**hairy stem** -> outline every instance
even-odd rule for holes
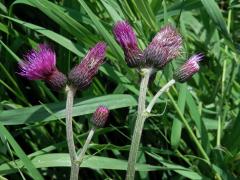
[[[160,89],[155,95],[149,104],[146,110],[146,112],[150,113],[158,98],[166,91],[174,84],[175,84],[176,81],[173,79],[171,80]]]
[[[79,167],[77,163],[76,162],[77,155],[76,153],[74,141],[72,123],[72,112],[73,102],[74,96],[76,92],[76,89],[72,87],[68,86],[66,88],[67,95],[66,106],[66,131],[67,141],[69,152],[69,154],[71,162],[71,171],[70,180],[78,180]]]
[[[77,155],[77,162],[79,166],[80,166],[87,150],[91,140],[92,140],[92,138],[95,132],[95,127],[93,127],[89,132],[88,136],[84,145],[82,149],[80,154],[79,155],[78,157]]]
[[[145,113],[145,106],[146,96],[148,85],[149,80],[152,70],[153,69],[143,69],[143,77],[141,81],[140,88],[138,103],[138,108],[137,119],[135,123],[134,131],[131,144],[128,162],[127,174],[126,175],[126,180],[134,180],[135,172],[135,167],[137,159],[138,151],[142,133],[144,122],[146,118]]]

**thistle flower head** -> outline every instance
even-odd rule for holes
[[[186,62],[178,69],[176,71],[174,74],[174,79],[179,82],[183,83],[193,76],[193,75],[199,71],[200,67],[198,63],[202,60],[204,56],[201,54],[196,54],[189,58],[190,59]]]
[[[69,82],[75,87],[80,90],[84,89],[85,88],[91,84],[93,77],[97,74],[99,67],[104,61],[106,49],[106,44],[102,42],[99,42],[101,43],[97,43],[91,50],[89,50],[87,54],[81,62],[81,63],[77,65],[72,69],[68,75]]]
[[[116,40],[123,49],[125,55],[125,59],[129,67],[139,67],[141,64],[143,59],[143,55],[141,50],[139,49],[136,36],[134,32],[132,27],[125,21],[118,21],[114,27],[113,32],[115,36]]]
[[[92,118],[92,122],[94,126],[99,128],[104,126],[108,119],[109,113],[109,109],[107,107],[103,106],[99,106],[94,113]]]
[[[19,63],[20,72],[18,73],[22,76],[25,77],[30,80],[44,80],[47,84],[49,86],[54,90],[59,90],[65,86],[67,81],[66,77],[63,73],[59,72],[56,66],[56,55],[53,49],[52,49],[46,44],[40,44],[37,50],[32,50],[28,52],[28,53],[24,55],[24,60]]]
[[[172,59],[179,55],[181,46],[182,44],[182,39],[180,35],[171,25],[167,25],[160,30],[153,39],[152,41],[144,51],[144,58],[146,62],[146,65],[152,67],[159,69],[161,69]]]
[[[53,90],[58,91],[62,89],[66,86],[67,82],[67,78],[66,75],[61,72],[56,68],[45,80],[46,84]]]
[[[41,44],[38,46],[38,50],[34,50],[34,49],[30,51],[26,54],[24,56],[24,60],[19,63],[20,71],[20,75],[30,80],[43,80],[51,74],[56,68],[56,56],[54,51],[46,44]]]

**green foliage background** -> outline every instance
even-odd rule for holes
[[[102,104],[107,106],[112,110],[108,126],[97,131],[87,153],[88,155],[80,171],[80,179],[124,179],[133,126],[136,115],[136,109],[139,84],[139,77],[136,70],[128,68],[124,61],[124,53],[113,38],[112,27],[119,20],[128,20],[135,30],[141,47],[143,50],[163,25],[170,23],[177,27],[184,40],[184,46],[181,56],[168,65],[162,72],[158,72],[151,81],[148,93],[148,99],[172,77],[173,70],[193,54],[197,52],[203,52],[206,58],[201,63],[201,71],[191,79],[188,83],[176,85],[163,95],[154,109],[154,115],[146,121],[139,154],[137,179],[214,179],[211,169],[219,173],[222,179],[238,179],[240,175],[240,113],[239,109],[240,95],[239,45],[240,41],[240,0],[175,0],[63,0],[59,1],[35,0],[0,0],[0,179],[8,178],[13,179],[68,179],[70,166],[65,138],[65,128],[64,115],[65,97],[64,93],[51,92],[41,81],[29,81],[22,78],[17,74],[17,63],[23,58],[23,53],[43,42],[49,42],[57,52],[57,67],[66,74],[76,64],[80,62],[89,48],[99,41],[104,41],[108,44],[107,61],[100,69],[90,88],[82,92],[78,92],[74,108],[74,123],[75,141],[78,148],[82,147],[89,128],[89,120],[96,107]],[[209,165],[201,158],[195,145],[181,123],[181,117],[188,121],[208,155],[213,164]]]

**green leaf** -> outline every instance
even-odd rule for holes
[[[27,156],[20,146],[18,144],[13,137],[9,132],[0,121],[0,133],[3,137],[7,137],[6,138],[14,150],[17,156],[21,159],[22,163],[22,166],[27,168],[28,172],[32,177],[34,179],[38,180],[42,180],[44,179],[36,168],[31,161]]]
[[[201,141],[202,145],[206,150],[208,153],[210,148],[209,143],[208,134],[204,122],[203,124],[203,120],[201,118],[200,114],[198,110],[198,108],[192,96],[188,90],[186,101],[191,118],[194,122],[196,126],[200,133],[201,137]]]
[[[108,12],[111,17],[114,21],[115,22],[122,20],[123,14],[121,11],[121,9],[116,2],[112,1],[105,0],[101,0],[101,1],[105,8]],[[118,11],[120,11],[120,14],[119,13]],[[120,15],[121,14],[121,17]]]
[[[101,169],[122,170],[126,170],[127,168],[127,161],[112,158],[97,156],[85,155],[84,160],[81,165],[82,168],[89,168],[98,170]],[[33,163],[35,167],[39,168],[56,167],[70,167],[70,159],[68,154],[60,153],[53,153],[51,154],[46,154],[37,156],[32,159],[32,163]],[[176,169],[181,169],[185,170],[186,169],[180,166],[176,167],[169,167],[156,166],[145,164],[137,164],[136,166],[136,170],[139,171],[150,171]],[[17,160],[15,165],[13,162],[7,163],[0,165],[0,174],[9,174],[15,172],[14,168],[16,168],[16,163],[19,168],[21,168],[22,164],[22,162]]]
[[[148,2],[149,1],[143,0],[132,0],[133,3],[136,7],[138,11],[138,12],[141,16],[145,22],[149,27],[150,28],[154,30],[155,31],[159,30],[158,29],[155,21],[156,21],[151,8]]]
[[[8,11],[5,5],[4,4],[0,2],[0,9],[3,13],[7,14],[7,10]]]
[[[46,104],[29,107],[12,110],[3,111],[0,115],[0,122],[1,122],[5,125],[17,125],[21,124],[37,122],[46,121],[56,120],[58,119],[65,118],[65,102],[60,102],[58,103]],[[117,95],[109,95],[87,99],[76,99],[73,109],[73,117],[88,114],[93,113],[98,106],[100,105],[104,105],[108,107],[110,109],[116,109],[126,107],[134,106],[138,105],[136,100],[133,96],[129,95],[119,94],[115,94]],[[45,107],[46,107],[53,113],[49,113],[49,111],[47,111]]]
[[[177,173],[181,175],[190,179],[199,180],[197,179],[202,179],[202,178],[198,173],[193,171],[192,169],[188,168],[186,168],[182,166],[165,161],[162,157],[154,153],[149,153],[147,152],[148,156],[149,155],[160,162],[160,163],[169,168],[173,168],[173,169],[175,168],[176,170],[173,170]]]
[[[29,23],[16,19],[7,16],[1,15],[0,16],[8,19],[22,25],[39,33],[42,34],[50,39],[64,47],[77,55],[82,57],[84,55],[77,49],[81,47],[80,46],[74,43],[68,39],[63,36],[45,28]]]
[[[71,17],[66,13],[65,13],[61,7],[49,1],[45,0],[17,0],[10,6],[12,7],[17,4],[27,4],[37,8],[47,15],[48,17],[52,19],[57,23],[65,30],[71,34],[75,36],[80,40],[83,40],[89,44],[93,43],[94,41],[94,36],[85,26],[81,24],[77,21]],[[51,11],[49,10],[50,8],[51,10]]]
[[[182,122],[178,119],[174,119],[173,122],[171,133],[171,144],[173,148],[177,148],[179,144],[181,138],[182,126]],[[179,93],[178,100],[178,104],[179,108],[184,115],[185,104],[186,102],[187,86],[187,85],[186,83],[182,85],[179,85],[180,92]]]
[[[120,48],[114,39],[112,34],[110,34],[100,21],[98,17],[94,14],[87,4],[82,0],[78,0],[78,1],[86,12],[90,18],[100,34],[102,35],[108,44],[111,48],[116,54],[119,59],[123,62],[125,61],[124,60],[123,54]],[[126,67],[125,63],[124,63],[125,67]]]
[[[109,65],[108,64],[104,64],[104,65],[100,67],[100,70],[105,74],[111,79],[112,79],[117,83],[122,86],[126,87],[128,89],[136,95],[138,95],[139,91],[131,82],[128,78],[121,73],[117,71]]]
[[[230,126],[230,128],[226,129],[225,132],[222,142],[223,142],[223,146],[225,147],[234,155],[238,153],[239,153],[240,149],[240,118],[240,112],[239,112],[237,117]]]
[[[228,40],[232,41],[231,37],[227,29],[227,27],[224,19],[219,7],[218,7],[217,3],[213,0],[201,0],[202,3],[205,9],[210,17],[216,25],[219,30],[220,30],[227,40]]]
[[[159,21],[163,19],[165,15],[164,12],[165,11],[167,11],[169,17],[174,16],[179,15],[181,11],[188,11],[198,8],[202,7],[201,1],[200,3],[199,0],[192,0],[190,1],[181,1],[175,2],[172,4],[168,5],[167,10],[161,9],[159,11],[158,15],[156,17],[157,20]]]

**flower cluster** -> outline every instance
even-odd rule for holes
[[[167,25],[161,29],[155,36],[143,52],[140,48],[139,50],[137,39],[132,27],[125,21],[118,21],[113,29],[116,40],[122,48],[124,52],[125,56],[126,63],[131,67],[144,68],[162,69],[173,59],[180,55],[182,44],[182,38],[180,34],[176,30],[173,26]],[[201,55],[194,55],[180,68],[174,73],[174,79],[180,82],[184,82],[190,78],[194,74],[199,71],[198,62],[204,57]]]
[[[80,64],[75,66],[70,72],[67,77],[57,69],[56,64],[56,55],[53,49],[46,44],[40,44],[37,50],[32,50],[25,54],[23,60],[19,64],[20,70],[19,74],[24,77],[30,80],[42,80],[54,90],[59,90],[63,88],[67,85],[67,81],[72,86],[77,89],[81,90],[87,87],[91,84],[93,77],[97,74],[99,66],[104,62],[105,55],[106,49],[106,43],[100,42],[93,47],[87,54]]]

